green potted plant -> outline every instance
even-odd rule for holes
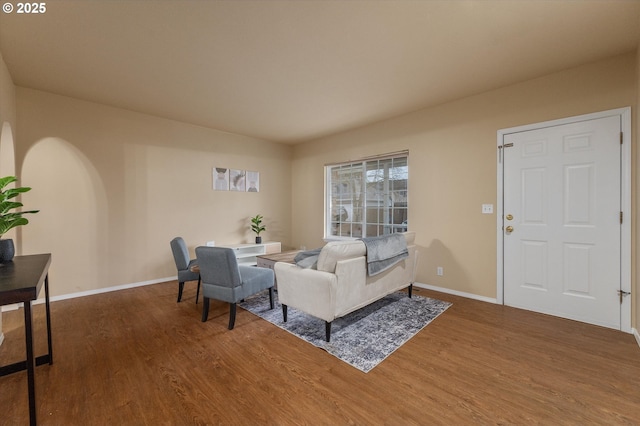
[[[22,207],[22,203],[12,200],[20,194],[31,190],[31,187],[4,188],[9,184],[18,180],[15,176],[7,176],[0,179],[0,263],[6,263],[13,259],[15,252],[15,247],[12,239],[2,239],[2,236],[11,229],[15,227],[25,225],[29,223],[22,215],[30,213],[36,213],[40,210],[20,211],[16,212],[11,210]]]
[[[266,227],[262,225],[262,222],[263,216],[259,214],[252,218],[251,219],[251,229],[256,235],[255,240],[256,244],[261,244],[262,242],[262,238],[260,235],[260,233],[266,230]]]

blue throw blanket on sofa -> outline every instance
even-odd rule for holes
[[[409,257],[408,250],[405,237],[401,234],[390,234],[376,237],[362,238],[367,250],[367,265],[369,277],[381,273],[395,265],[397,263]]]
[[[317,263],[319,256],[320,252],[322,248],[317,248],[317,249],[305,251],[302,251],[297,254],[294,259],[294,263],[298,266],[302,268],[309,269],[317,269]]]

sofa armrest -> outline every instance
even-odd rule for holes
[[[366,258],[364,256],[355,258],[342,260],[337,262],[336,269],[337,285],[336,311],[335,309],[336,316],[341,316],[351,311],[354,306],[360,305],[361,301],[367,298],[366,280],[367,274]]]
[[[274,267],[277,283],[278,300],[282,304],[302,311],[326,321],[332,321],[334,318],[336,300],[337,280],[335,274],[311,269],[304,269],[292,264],[281,262],[277,262]]]

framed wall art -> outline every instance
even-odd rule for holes
[[[246,191],[249,192],[259,192],[260,184],[260,176],[259,172],[253,171],[246,171]]]
[[[229,169],[221,167],[213,167],[213,189],[219,191],[229,191],[230,186],[229,183]]]
[[[230,187],[230,191],[236,191],[245,192],[246,186],[246,172],[243,170],[234,169],[230,169],[229,179]]]

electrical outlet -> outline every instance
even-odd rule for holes
[[[482,207],[482,213],[485,214],[492,214],[493,212],[493,204],[483,204]]]
[[[437,274],[438,276],[442,276],[444,275],[443,268],[444,267],[437,267]]]

